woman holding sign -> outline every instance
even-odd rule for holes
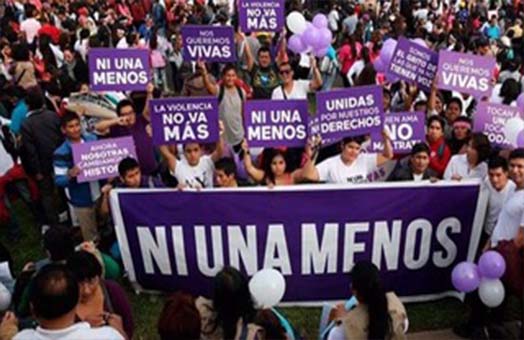
[[[303,168],[302,176],[306,179],[313,181],[320,181],[330,183],[362,183],[368,181],[368,176],[379,167],[383,165],[393,158],[393,149],[390,138],[386,130],[382,132],[384,147],[382,154],[372,153],[361,153],[361,146],[366,140],[365,136],[348,137],[344,138],[340,145],[341,149],[340,155],[334,156],[322,162],[316,166],[314,164],[317,154],[315,150],[313,155]],[[315,142],[313,150],[318,148],[319,142]]]

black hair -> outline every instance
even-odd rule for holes
[[[230,63],[226,64],[222,71],[222,76],[225,76],[229,71],[234,70],[236,73],[237,71],[236,66],[234,64]]]
[[[37,318],[41,318],[46,320],[50,320],[58,318],[74,310],[79,300],[79,289],[78,282],[72,272],[65,266],[61,264],[49,264],[41,269],[32,280],[29,286],[29,298],[33,312]]]
[[[346,146],[348,144],[352,142],[354,142],[360,145],[362,145],[366,140],[366,136],[360,135],[361,136],[357,136],[345,137],[342,141],[342,146]]]
[[[521,92],[521,88],[519,83],[514,79],[512,78],[508,78],[510,79],[505,80],[502,85],[500,89],[499,96],[503,98],[502,103],[502,104],[506,105],[510,105],[511,103],[517,99]]]
[[[245,276],[241,274],[238,270],[232,267],[225,267],[215,276],[214,281],[213,306],[216,312],[216,326],[220,326],[223,331],[223,337],[226,339],[234,339],[236,332],[238,319],[242,318],[244,323],[248,323],[252,321],[255,315],[252,298],[248,286],[248,281]]]
[[[137,160],[133,158],[130,157],[126,157],[119,162],[118,169],[119,174],[121,177],[125,177],[128,171],[130,171],[134,169],[139,168],[139,164]]]
[[[515,149],[510,153],[509,158],[510,161],[514,159],[524,159],[524,148],[519,148]]]
[[[257,55],[260,55],[262,53],[267,53],[271,54],[271,51],[268,46],[263,46],[258,49]]]
[[[74,253],[74,242],[70,231],[68,227],[62,226],[58,226],[51,228],[44,234],[43,239],[43,245],[45,250],[49,252],[50,258],[53,262],[61,261],[65,260]]]
[[[30,60],[30,49],[28,45],[24,43],[18,43],[12,46],[12,56],[14,60],[19,62],[28,61]]]
[[[224,157],[220,159],[215,163],[215,169],[224,171],[224,173],[228,176],[234,175],[235,179],[237,175],[237,167],[234,160],[232,158],[228,157]]]
[[[271,164],[276,156],[280,156],[285,160],[286,166],[285,172],[288,172],[288,164],[290,164],[287,156],[287,152],[274,148],[266,148],[263,152],[263,168],[265,175],[265,179],[274,184],[276,180],[273,172],[271,169]]]
[[[471,141],[472,147],[476,150],[478,154],[478,158],[477,165],[486,160],[487,160],[491,153],[491,145],[487,136],[484,134],[480,132],[475,132],[477,133],[473,133],[471,137]]]
[[[126,43],[130,46],[131,46],[135,43],[137,35],[133,32],[130,32],[126,35],[125,40],[126,38]]]
[[[504,172],[507,172],[508,170],[508,163],[506,159],[502,157],[498,156],[496,156],[491,158],[490,158],[488,162],[488,168],[489,170],[493,170],[498,168],[502,168]]]
[[[67,260],[67,266],[75,276],[78,282],[81,282],[102,276],[102,266],[97,258],[92,253],[85,251],[79,251],[73,253]]]
[[[80,31],[80,37],[82,40],[88,38],[89,38],[90,34],[90,30],[85,28]]]
[[[123,99],[117,104],[116,111],[117,115],[120,116],[122,108],[128,106],[132,106],[134,110],[134,105],[132,101],[128,99]]]
[[[448,108],[450,104],[455,103],[459,106],[460,111],[462,111],[463,107],[462,101],[459,99],[455,97],[451,97],[453,98],[450,98],[447,104],[447,106]]]
[[[430,154],[430,150],[429,146],[425,143],[418,143],[414,145],[411,150],[411,156],[413,156],[419,153],[423,152],[428,154],[429,156]]]
[[[37,86],[27,89],[26,101],[29,111],[37,110],[43,108],[45,103],[45,99],[41,89]]]
[[[361,261],[356,263],[351,272],[352,287],[357,293],[359,303],[364,304],[368,307],[369,322],[368,331],[368,339],[385,339],[390,330],[387,298],[380,277],[378,268],[371,262]]]
[[[65,128],[67,125],[69,123],[75,120],[81,121],[80,120],[80,118],[76,112],[71,111],[67,110],[64,114],[61,119],[61,127]]]
[[[443,118],[442,117],[437,115],[434,115],[429,118],[428,117],[427,125],[428,129],[432,123],[436,121],[437,122],[440,124],[442,130],[444,131],[445,126],[445,122]]]

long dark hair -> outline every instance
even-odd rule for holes
[[[275,176],[271,168],[271,165],[275,157],[279,156],[283,157],[286,164],[286,168],[285,172],[288,172],[288,160],[287,153],[279,149],[271,148],[266,148],[263,152],[263,169],[265,173],[265,179],[274,184],[275,184]]]
[[[369,328],[368,339],[384,339],[390,331],[390,318],[388,312],[388,305],[386,295],[380,279],[378,268],[372,262],[361,261],[356,263],[351,273],[352,283],[352,288],[356,291],[359,303],[364,304],[368,307],[369,321]]]
[[[221,327],[223,331],[223,337],[226,339],[234,339],[236,332],[238,319],[242,318],[245,325],[254,319],[255,311],[251,295],[249,291],[247,279],[236,269],[232,267],[225,267],[214,277],[214,285],[213,304],[216,314],[215,325]]]

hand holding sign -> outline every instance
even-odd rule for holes
[[[69,178],[76,178],[79,174],[81,170],[78,166],[75,165],[74,167],[68,170],[68,174],[67,172]]]

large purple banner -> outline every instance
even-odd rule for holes
[[[74,164],[81,170],[77,178],[78,183],[114,177],[118,176],[118,165],[121,160],[127,157],[137,158],[136,154],[135,145],[132,137],[123,137],[119,138],[105,139],[92,142],[72,144],[72,148]]]
[[[149,61],[149,51],[146,49],[124,49],[94,48],[89,50],[89,66],[90,88],[93,91],[124,91],[145,90],[149,79],[150,66]]]
[[[281,146],[298,147],[306,145],[308,130],[308,104],[307,100],[251,100],[244,103],[244,113],[246,129],[246,137],[251,147],[276,147]]]
[[[502,148],[509,149],[514,148],[514,144],[507,140],[504,131],[507,120],[521,116],[520,110],[516,107],[498,104],[491,104],[487,102],[480,102],[474,117],[474,131],[481,132],[486,134],[492,145]]]
[[[362,260],[371,260],[379,266],[388,289],[396,291],[399,296],[420,301],[445,296],[458,296],[450,281],[452,268],[459,262],[473,259],[479,240],[486,201],[483,193],[479,195],[479,182],[446,183],[440,182],[431,184],[405,183],[352,186],[313,185],[290,188],[230,190],[206,190],[195,192],[156,189],[142,190],[116,190],[111,193],[111,205],[124,263],[131,281],[137,283],[142,289],[166,291],[181,289],[197,295],[211,296],[212,290],[212,278],[224,265],[232,265],[251,276],[260,269],[272,267],[284,273],[287,287],[283,302],[314,302],[345,299],[350,293],[350,272],[355,262]]]
[[[320,134],[323,139],[334,140],[339,140],[349,136],[355,136],[381,132],[383,127],[383,97],[382,88],[378,86],[362,86],[347,89],[321,92],[317,93],[317,115],[319,119]]]
[[[240,26],[243,32],[264,31],[268,31],[277,32],[281,31],[284,25],[284,0],[240,0],[239,5],[239,14]]]
[[[435,52],[426,47],[420,45],[405,38],[401,37],[394,52],[390,65],[388,69],[388,74],[393,77],[397,77],[403,80],[416,83],[424,90],[429,92],[438,67],[438,53]]]
[[[192,142],[205,143],[217,142],[219,135],[218,108],[218,101],[216,97],[195,97],[189,98],[178,97],[172,98],[156,99],[149,101],[151,117],[151,122],[153,133],[153,144],[158,145],[171,144]]]
[[[469,94],[479,98],[491,95],[492,87],[491,85],[493,73],[496,63],[495,58],[448,51],[440,51],[439,55],[438,72],[438,83],[437,85],[439,89],[451,90]]]
[[[183,57],[185,61],[198,61],[200,60],[210,62],[232,62],[236,61],[236,54],[233,30],[231,26],[188,25],[187,25],[182,25],[183,47]]]

